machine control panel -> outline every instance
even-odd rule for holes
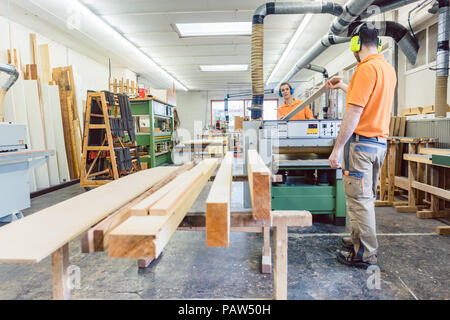
[[[268,139],[277,137],[280,139],[286,139],[331,138],[336,138],[339,132],[342,120],[291,120],[289,121],[264,121],[263,125],[264,133],[264,138]]]

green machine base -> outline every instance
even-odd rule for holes
[[[341,179],[336,179],[334,185],[319,185],[297,184],[293,185],[279,184],[272,185],[271,190],[272,201],[271,199],[272,210],[305,210],[309,211],[314,215],[333,215],[335,225],[345,226],[346,207],[345,196]]]

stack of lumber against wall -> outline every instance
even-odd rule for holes
[[[270,171],[264,163],[256,150],[248,150],[248,157],[247,161],[248,165],[248,177],[252,207],[253,216],[255,220],[265,220],[270,219],[271,204],[270,181]]]
[[[176,170],[176,167],[160,167],[138,172],[114,181],[43,210],[0,228],[0,262],[38,262],[54,252],[94,225],[114,211],[144,192]]]
[[[230,223],[231,190],[233,173],[233,152],[227,152],[217,173],[206,202],[206,245],[209,247],[229,247]]]
[[[133,216],[120,225],[111,232],[109,238],[109,257],[116,257],[156,259],[160,254],[166,245],[207,182],[217,166],[217,159],[206,159],[201,162],[194,168],[190,172],[194,174],[201,173],[201,177],[192,187],[188,188],[183,196],[175,202],[173,211],[164,216]]]

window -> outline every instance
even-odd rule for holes
[[[229,100],[228,102],[229,124],[230,130],[234,130],[234,125],[235,116],[239,116],[242,117],[251,115],[251,111],[247,108],[251,106],[251,99],[246,99],[244,100]],[[225,111],[224,109],[225,105],[224,100],[211,100],[211,125],[214,129],[217,120],[221,121],[225,121]],[[264,101],[263,120],[277,120],[277,113],[278,99],[268,99]]]

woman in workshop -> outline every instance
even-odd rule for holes
[[[295,99],[293,95],[294,91],[289,83],[283,83],[280,87],[279,92],[279,96],[284,99],[284,104],[277,109],[277,119],[280,120],[301,104],[304,101]],[[311,109],[307,106],[293,117],[289,120],[306,120],[314,118]]]

